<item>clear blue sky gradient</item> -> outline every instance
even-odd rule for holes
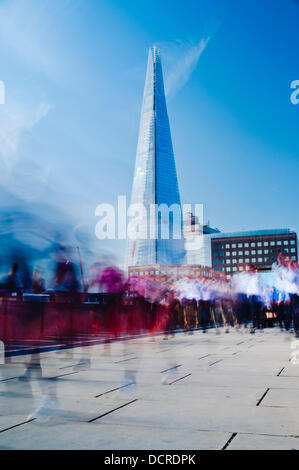
[[[290,83],[299,78],[299,3],[294,0],[192,0],[11,0],[0,2],[0,79],[6,84],[6,105],[0,106],[0,132],[1,184],[26,200],[46,201],[63,209],[75,218],[77,223],[90,226],[92,231],[97,221],[93,214],[99,203],[115,203],[118,195],[130,195],[134,167],[140,112],[146,68],[148,48],[154,44],[160,46],[166,84],[172,75],[176,85],[169,91],[168,108],[181,195],[183,203],[203,203],[205,220],[223,231],[288,227],[299,231],[298,213],[299,107],[290,103]],[[188,68],[186,58],[201,40],[209,37],[209,41],[199,60]],[[108,245],[118,253],[121,262],[122,244]],[[99,251],[105,245],[95,239]]]

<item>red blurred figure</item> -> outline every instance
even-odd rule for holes
[[[7,276],[2,280],[1,285],[1,292],[2,290],[4,295],[10,295],[15,292],[18,296],[22,295],[23,289],[23,285],[21,279],[21,278],[18,272],[19,268],[18,264],[14,262],[12,265],[10,270]]]

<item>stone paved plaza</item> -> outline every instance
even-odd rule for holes
[[[210,329],[207,334],[197,331],[192,335],[179,333],[165,341],[162,336],[135,338],[130,340],[41,353],[42,377],[37,369],[30,380],[19,380],[31,356],[16,356],[11,358],[11,363],[0,366],[0,449],[103,449],[107,450],[130,449],[168,450],[273,449],[299,449],[299,366],[290,363],[292,335],[276,329],[259,331],[252,335],[244,329],[226,334],[221,328],[221,335]],[[36,418],[33,412],[42,403],[47,403],[47,410]],[[133,381],[136,374],[137,385],[124,385]]]

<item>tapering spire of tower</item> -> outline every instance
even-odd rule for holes
[[[175,204],[177,209],[181,207],[175,163],[165,96],[160,50],[154,45],[149,51],[147,70],[142,107],[133,184],[132,191],[131,204],[142,203],[150,215],[150,205],[166,205],[169,209]],[[149,234],[149,219],[144,225],[144,231],[141,226],[140,233],[136,240],[129,240],[127,246],[127,264],[131,266],[157,264],[179,264],[184,261],[185,253],[184,247],[182,214],[180,210],[180,215],[175,217],[172,213],[167,221],[161,212],[156,219],[156,225],[157,237],[150,239]],[[162,224],[169,224],[170,238],[161,237]],[[173,232],[182,234],[180,239],[173,238]]]

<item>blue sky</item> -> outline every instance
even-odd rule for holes
[[[115,203],[118,195],[129,195],[132,182],[148,48],[154,44],[160,46],[167,92],[168,108],[182,202],[203,203],[205,219],[222,231],[288,227],[299,231],[297,195],[299,150],[299,107],[290,103],[290,82],[299,79],[299,2],[292,0],[210,0],[135,0],[0,0],[0,79],[6,84],[6,104],[0,106],[0,186],[27,203],[45,202],[57,207],[73,218],[77,227],[88,227],[92,234],[97,221],[93,213],[99,203]],[[109,248],[122,262],[123,242],[105,244],[92,236],[97,252]]]

